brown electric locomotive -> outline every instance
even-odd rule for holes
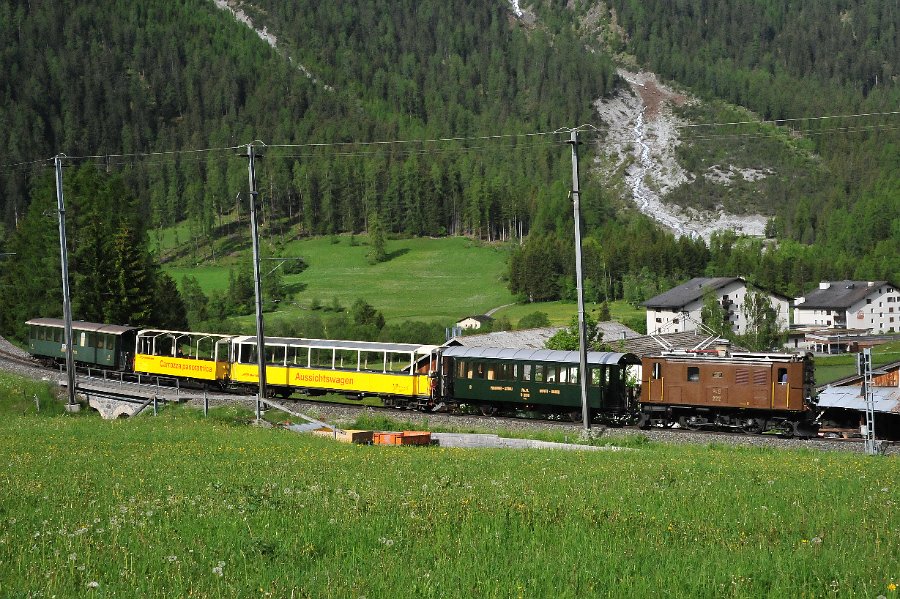
[[[708,428],[739,430],[751,433],[774,431],[782,434],[808,436],[816,433],[813,420],[814,370],[812,356],[803,354],[673,352],[643,359],[639,425],[646,428],[652,425],[670,427],[676,425],[693,430]]]

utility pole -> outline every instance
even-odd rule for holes
[[[64,198],[63,193],[62,156],[58,155],[54,157],[55,166],[57,199],[58,209],[59,233],[60,244],[64,319],[64,336],[66,359],[68,402],[66,407],[67,411],[74,412],[79,410],[75,401],[76,385],[76,380],[74,363],[72,321],[69,282]]]
[[[583,281],[580,199],[577,142],[577,132],[574,128],[571,132],[570,141],[572,153],[572,195],[575,227],[576,274],[579,332],[579,379],[581,394],[584,436],[590,435],[591,423],[591,417],[588,396],[588,387],[590,374],[587,368],[586,328],[585,321]]]
[[[868,455],[877,455],[874,419],[874,398],[873,381],[871,348],[865,348],[863,352],[857,355],[858,361],[858,372],[863,378],[862,389],[861,389],[865,404],[865,417],[866,421],[864,438],[865,442],[865,450]]]
[[[258,194],[255,173],[255,163],[256,153],[252,143],[247,145],[247,155],[249,162],[250,213],[253,254],[257,340],[257,358],[259,373],[259,389],[256,404],[256,416],[257,422],[261,417],[261,403],[266,397],[266,380],[264,334],[264,329],[262,309],[262,296],[260,266],[257,209]]]

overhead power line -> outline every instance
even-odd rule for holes
[[[312,142],[300,144],[272,143],[268,144],[259,139],[250,143],[268,148],[301,149],[411,145],[440,144],[542,137],[558,135],[568,137],[572,131],[591,134],[603,134],[603,129],[591,123],[586,123],[575,127],[561,127],[551,131],[482,135],[366,141]],[[680,129],[691,129],[765,124],[777,126],[788,123],[845,119],[855,119],[879,117],[891,117],[900,115],[900,111],[813,116],[766,120],[756,120],[702,123],[690,123],[674,126]],[[66,161],[85,160],[116,160],[109,164],[125,164],[130,161],[124,159],[140,159],[150,157],[173,157],[181,155],[221,152],[231,152],[245,148],[247,144],[229,146],[142,152],[75,155],[65,157]],[[48,158],[0,164],[0,171],[48,166],[54,158]],[[864,125],[854,128],[808,129],[797,131],[813,135],[828,132],[852,132],[878,129],[876,125]],[[488,148],[492,146],[481,145],[445,151],[470,151]],[[340,156],[358,156],[366,153],[354,152],[335,153]],[[417,150],[419,154],[437,153],[445,150]],[[709,134],[709,136],[730,136],[739,134]],[[686,139],[703,139],[703,136],[692,136]],[[891,131],[894,127],[880,127]],[[542,144],[531,144],[525,147],[537,146]],[[307,153],[295,157],[307,157]],[[759,134],[743,134],[751,136]]]

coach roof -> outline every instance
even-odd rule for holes
[[[443,355],[449,357],[479,359],[490,359],[562,363],[579,363],[579,352],[529,348],[525,349],[499,348],[468,346],[455,346],[444,349]],[[628,353],[596,352],[587,352],[587,361],[588,365],[633,364],[641,363],[637,356]]]
[[[97,332],[116,335],[131,331],[136,330],[136,327],[125,326],[79,321],[72,321],[72,329],[80,331]],[[27,325],[62,328],[66,325],[64,319],[50,318],[35,318],[26,322]]]

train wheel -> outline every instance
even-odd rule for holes
[[[488,405],[481,405],[479,409],[480,409],[480,413],[484,416],[492,416],[496,414],[498,410],[496,406]]]
[[[777,428],[779,435],[785,438],[792,438],[795,433],[795,428],[793,423],[789,421],[785,421],[778,423]]]
[[[641,412],[638,418],[637,425],[639,429],[646,430],[650,428],[650,418],[648,414]]]
[[[688,430],[695,431],[699,430],[701,428],[702,422],[698,417],[694,416],[683,416],[678,418],[678,422],[681,427]]]
[[[741,425],[741,429],[744,433],[751,434],[758,434],[762,433],[765,427],[765,422],[763,419],[755,418],[746,418]]]

